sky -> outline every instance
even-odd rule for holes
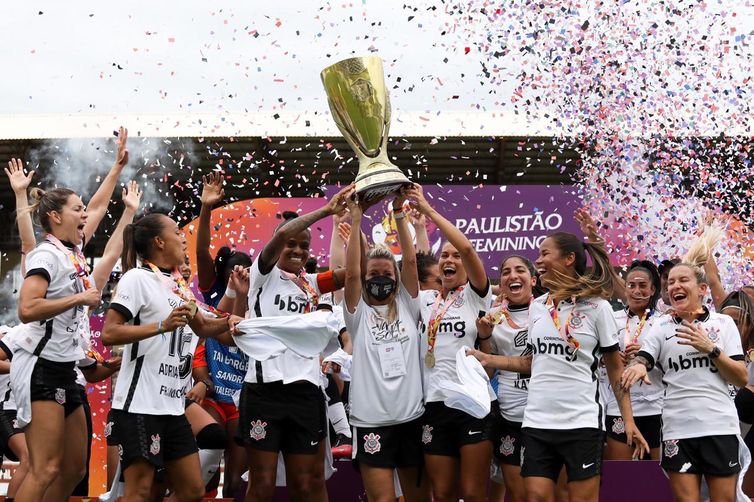
[[[318,72],[338,60],[359,55],[375,54],[382,57],[395,115],[394,130],[400,132],[402,118],[413,123],[432,122],[440,113],[447,117],[499,116],[504,113],[502,104],[511,93],[514,83],[495,85],[493,94],[483,80],[479,53],[454,32],[454,17],[441,2],[418,2],[414,8],[395,1],[318,2],[297,0],[282,2],[211,2],[191,0],[183,2],[138,1],[118,3],[41,1],[8,3],[0,20],[0,36],[3,40],[0,62],[16,76],[4,82],[0,106],[0,132],[13,133],[11,124],[26,126],[25,117],[50,115],[66,117],[88,117],[90,131],[102,131],[101,121],[111,117],[167,117],[203,116],[210,122],[239,120],[236,129],[249,131],[277,119],[283,132],[303,114],[313,127],[334,132]],[[209,126],[194,123],[196,134],[206,133]],[[483,132],[484,125],[465,124]],[[253,117],[250,124],[240,116]],[[45,130],[37,124],[31,130]]]

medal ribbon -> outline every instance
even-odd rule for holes
[[[219,317],[228,317],[228,313],[221,311],[202,302],[197,299],[176,268],[171,273],[172,283],[162,272],[159,268],[149,261],[144,260],[143,263],[153,271],[165,288],[177,295],[187,303],[193,301],[202,308],[214,314]]]
[[[441,307],[440,306],[440,302],[442,298],[441,294],[438,294],[433,307],[427,327],[428,345],[428,353],[433,353],[434,348],[436,341],[436,335],[439,328],[440,322],[447,311],[461,293],[465,286],[461,286],[460,288],[449,293]]]
[[[553,301],[551,293],[547,299],[546,306],[549,312],[553,322],[559,334],[564,341],[574,349],[578,351],[580,347],[580,342],[572,335],[571,335],[569,326],[574,312],[576,308],[576,297],[571,297],[571,301],[574,306],[566,320],[564,328],[562,327],[558,316],[557,309]]]
[[[73,250],[69,250],[58,238],[51,234],[46,234],[46,240],[52,244],[67,256],[73,265],[77,273],[77,276],[81,279],[84,289],[88,290],[93,287],[91,282],[89,279],[89,269],[86,263],[86,260],[82,252],[78,246],[74,246]]]
[[[520,329],[527,328],[528,324],[524,326],[519,325],[513,321],[509,308],[509,303],[507,298],[503,297],[502,301],[499,305],[500,305],[500,309],[492,315],[492,317],[494,324],[500,324],[505,317],[507,323],[511,328],[516,329]],[[530,297],[529,302],[529,306],[533,298]],[[497,306],[498,304],[494,304],[493,307]]]
[[[646,322],[650,315],[650,310],[646,309],[640,320],[636,333],[632,336],[630,333],[630,316],[628,316],[626,321],[625,338],[625,342],[626,346],[630,344],[636,344],[638,341]]]
[[[297,276],[291,273],[284,271],[280,270],[287,275],[291,281],[299,287],[307,296],[310,299],[305,306],[305,313],[309,313],[313,310],[312,305],[316,311],[319,300],[319,296],[316,291],[306,278],[305,274],[303,271]]]

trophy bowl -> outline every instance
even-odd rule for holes
[[[387,144],[391,111],[389,97],[384,81],[383,65],[381,59],[375,56],[350,58],[340,61],[324,69],[320,74],[333,118],[338,128],[357,156],[359,163],[359,169],[355,181],[357,196],[363,200],[380,198],[397,191],[403,186],[411,183],[401,170],[390,161],[387,152]]]

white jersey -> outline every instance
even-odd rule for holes
[[[81,345],[80,329],[82,323],[88,322],[84,306],[75,306],[49,319],[29,323],[21,345],[24,350],[44,359],[57,362],[66,362],[79,361],[84,355]],[[70,297],[84,291],[83,283],[69,257],[49,241],[44,240],[26,257],[27,276],[38,275],[49,281],[45,299],[52,300]]]
[[[513,328],[504,317],[502,322],[494,327],[492,334],[493,353],[505,356],[523,356],[532,354],[528,342],[529,307],[525,306],[521,308],[509,308],[510,315],[513,321],[520,328]],[[506,420],[519,423],[523,422],[524,410],[527,400],[530,375],[500,370],[497,375],[498,385],[497,393],[501,414]],[[499,307],[495,307],[491,311],[497,311]]]
[[[193,336],[190,330],[180,327],[172,332],[154,336],[125,346],[120,370],[114,392],[112,408],[132,413],[155,415],[182,415],[184,411],[184,380],[191,372],[191,359],[194,353],[189,350]],[[143,325],[157,323],[166,319],[173,309],[186,302],[164,286],[160,278],[148,268],[134,268],[125,273],[119,282],[115,297],[109,307],[124,315],[130,325]],[[172,282],[170,274],[162,273],[166,277]]]
[[[648,375],[654,385],[646,385],[640,382],[630,389],[632,412],[634,417],[660,415],[662,411],[664,391],[664,387],[661,383],[662,379],[662,371],[656,366]],[[614,312],[614,316],[619,327],[618,338],[621,351],[625,350],[627,337],[632,340],[636,335],[642,317],[629,313],[626,309]],[[621,416],[620,410],[611,385],[605,366],[603,362],[600,366],[600,374],[601,394],[605,401],[606,416]],[[657,314],[646,319],[637,343],[642,344],[650,330],[652,323],[660,316]],[[628,325],[628,336],[626,329]]]
[[[396,296],[397,315],[394,321],[387,321],[387,306],[371,307],[361,297],[353,314],[344,308],[346,326],[352,338],[353,358],[349,396],[350,404],[350,424],[361,427],[374,427],[401,424],[417,418],[424,412],[419,332],[420,304],[418,297],[413,299],[402,286]]]
[[[12,363],[14,351],[17,349],[19,340],[25,330],[25,325],[21,324],[12,328],[0,340],[0,348],[5,352],[8,361]],[[0,374],[0,409],[5,411],[12,410],[16,410],[15,398],[12,391],[10,373],[6,374]]]
[[[619,349],[617,334],[618,330],[610,304],[603,299],[594,297],[578,299],[575,304],[569,301],[561,301],[556,308],[557,316],[564,330],[567,322],[570,334],[580,342],[580,348],[573,359],[574,350],[561,336],[545,303],[546,295],[532,302],[529,311],[529,343],[533,352],[532,368],[528,400],[524,411],[523,427],[546,429],[604,428],[603,408],[600,402],[597,369],[601,352],[615,351]]]
[[[486,290],[481,295],[467,282],[459,294],[458,290],[449,294],[455,295],[455,299],[442,316],[437,330],[434,349],[435,365],[431,368],[424,367],[424,376],[426,392],[425,402],[443,401],[445,396],[438,383],[445,380],[460,384],[456,370],[456,354],[461,347],[474,348],[477,337],[476,320],[488,310],[492,300],[491,288],[488,283]],[[427,330],[440,292],[435,290],[426,290],[421,292],[422,312],[422,358],[429,348]],[[442,311],[445,299],[440,298],[436,314],[439,315]]]
[[[675,333],[681,321],[667,313],[656,320],[644,340],[640,354],[659,367],[664,374],[663,379],[666,388],[662,415],[664,440],[671,440],[719,435],[740,434],[739,422],[735,406],[729,395],[728,385],[708,356],[687,345],[680,345]],[[739,333],[733,320],[728,316],[706,311],[699,320],[710,339],[720,348],[723,353],[736,360],[744,360]]]
[[[267,274],[262,274],[259,268],[259,260],[255,260],[251,267],[249,296],[249,318],[304,315],[308,307],[314,309],[310,293],[305,291],[296,284],[287,273],[276,266]],[[267,383],[281,381],[286,384],[298,381],[306,381],[321,387],[320,375],[321,371],[319,358],[305,358],[289,350],[280,355],[263,361],[256,361],[251,354],[245,379],[248,383]],[[306,274],[304,278],[318,296],[320,292],[317,282],[317,274]]]

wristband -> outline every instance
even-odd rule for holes
[[[163,321],[161,319],[158,324],[157,334],[163,334],[164,332],[162,328]]]
[[[485,337],[477,336],[477,340],[481,341],[485,341],[491,338],[492,336],[492,334],[488,335],[490,336]]]
[[[394,212],[393,215],[396,220],[402,219],[406,217],[406,213],[402,210],[398,212]]]
[[[225,291],[224,296],[226,296],[231,299],[235,299],[237,295],[236,291],[232,288],[229,286],[228,286]]]
[[[212,382],[206,379],[202,380],[201,379],[200,383],[204,384],[207,389],[207,390],[211,392],[212,390],[213,385]]]

